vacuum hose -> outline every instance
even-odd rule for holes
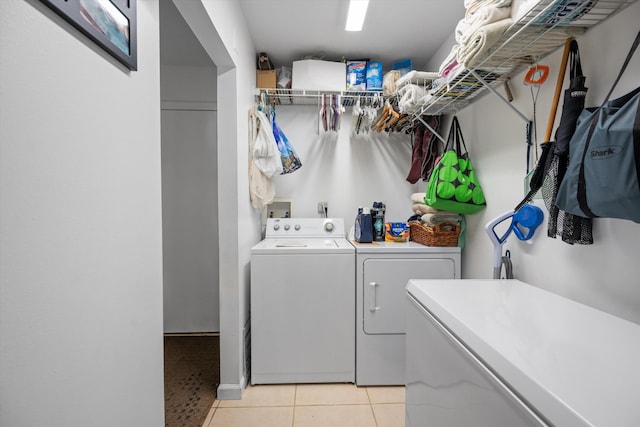
[[[509,211],[504,213],[486,224],[485,229],[493,245],[493,279],[500,279],[502,274],[502,267],[505,266],[506,279],[513,279],[513,274],[509,251],[507,249],[505,257],[502,253],[503,244],[512,232],[515,234],[518,239],[523,241],[530,240],[533,236],[538,226],[542,223],[544,216],[542,210],[534,205],[526,204],[517,211]],[[497,228],[500,224],[511,218],[511,223],[507,229],[502,234],[498,234]]]
[[[501,268],[503,265],[504,266],[505,272],[505,279],[512,279],[514,278],[513,274],[513,270],[512,263],[510,257],[510,252],[511,251],[507,250],[502,258],[502,265],[497,270],[497,275],[495,274],[496,272],[494,271],[494,278],[500,279],[501,277]]]

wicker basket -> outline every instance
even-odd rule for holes
[[[409,223],[410,227],[410,239],[416,242],[427,246],[442,247],[454,247],[458,245],[458,237],[460,233],[460,227],[450,223],[445,223],[433,226],[427,226],[417,221],[413,221]]]

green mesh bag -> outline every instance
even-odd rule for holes
[[[425,203],[435,209],[463,214],[473,214],[483,209],[486,205],[484,194],[471,163],[457,118],[454,116],[444,152],[434,167],[427,185]]]

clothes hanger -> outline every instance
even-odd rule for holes
[[[351,127],[352,131],[354,134],[358,134],[360,122],[361,122],[361,114],[362,110],[360,101],[360,97],[358,95],[355,105],[353,106],[351,118]]]
[[[390,109],[393,109],[392,108],[388,100],[384,102],[384,105],[380,113],[374,122],[372,123],[371,128],[372,129],[379,132],[383,129],[383,127],[379,127],[387,120],[390,114]]]
[[[387,100],[385,104],[385,117],[380,121],[377,124],[373,129],[379,132],[386,130],[393,126],[400,118],[400,114],[392,107],[391,103]]]
[[[337,100],[336,103],[336,108],[338,112],[337,127],[336,131],[339,131],[343,114],[346,110],[343,104],[343,99],[342,95],[338,94],[339,95],[336,95]]]
[[[391,129],[400,119],[402,117],[400,113],[396,111],[392,106],[391,108],[391,116],[385,124],[385,129]]]
[[[321,109],[319,115],[320,113],[320,121],[323,129],[326,133],[328,127],[328,123],[326,103],[326,94],[323,94],[321,99],[322,99]]]
[[[402,114],[399,120],[393,125],[392,130],[392,131],[397,132],[403,132],[405,131],[405,127],[410,123],[410,116],[407,114]]]

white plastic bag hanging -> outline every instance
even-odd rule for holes
[[[280,152],[277,145],[270,122],[264,112],[256,110],[257,124],[257,134],[252,153],[253,160],[256,166],[266,177],[270,178],[282,172],[282,164],[280,156]]]
[[[254,148],[260,131],[260,121],[258,117],[258,109],[254,108],[250,114],[250,129],[251,133],[249,150],[250,154],[249,165],[249,186],[251,202],[253,208],[260,209],[272,202],[275,196],[275,187],[271,179],[264,175],[258,168],[255,160],[253,157]]]

